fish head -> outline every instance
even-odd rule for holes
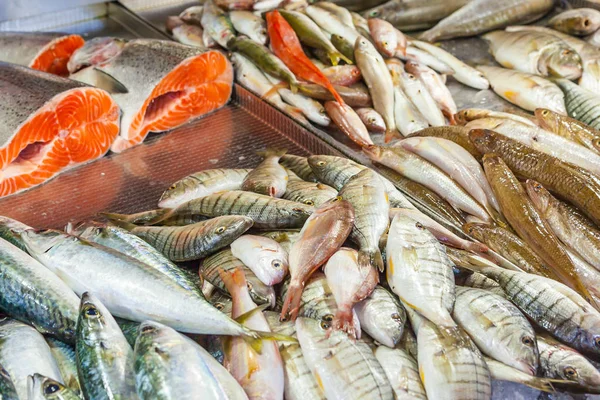
[[[484,118],[488,110],[484,110],[473,108],[469,108],[460,111],[454,115],[455,120],[457,124],[463,126],[467,124],[467,123],[476,119]]]
[[[210,229],[206,234],[212,238],[211,241],[222,243],[229,239],[232,241],[240,236],[253,226],[253,219],[245,216],[232,215],[230,216],[225,216],[217,217],[212,219]]]
[[[57,230],[40,230],[28,229],[21,234],[21,237],[29,253],[33,255],[41,255],[48,252],[53,248],[67,242],[79,240],[76,237]]]
[[[563,349],[561,345],[558,350],[559,353],[563,353],[558,365],[553,366],[561,378],[568,381],[575,382],[584,387],[600,387],[600,372],[585,358],[580,354],[569,348]]]
[[[541,57],[539,62],[544,62],[546,66],[548,74],[552,76],[564,78],[572,80],[581,77],[583,69],[580,54],[569,48],[563,48],[553,52],[547,58]]]
[[[476,239],[476,240],[483,241],[484,233],[484,229],[489,226],[488,224],[475,222],[469,222],[463,225],[463,231],[468,235]]]
[[[314,155],[307,158],[308,162],[314,174],[321,180],[321,177],[325,176],[327,171],[333,166],[337,166],[341,163],[339,159],[343,159],[342,157],[338,157],[325,155]]]
[[[545,214],[549,207],[552,199],[552,195],[539,183],[529,178],[526,182],[525,187],[528,194],[535,207],[540,213]]]
[[[194,189],[190,181],[185,179],[176,182],[164,191],[159,200],[158,205],[161,208],[174,208],[181,204],[185,202],[193,199],[193,194],[191,193]]]
[[[265,304],[269,304],[270,308],[274,308],[276,304],[276,295],[273,287],[265,284],[256,277],[257,276],[246,275],[246,282],[249,294],[254,302],[259,305]],[[212,304],[217,308],[216,304]]]
[[[544,108],[537,108],[534,113],[538,122],[542,128],[553,132],[556,130],[559,124],[559,115],[551,110]]]
[[[215,293],[210,297],[209,302],[218,310],[227,315],[231,318],[232,312],[232,299],[229,297],[220,293]],[[250,290],[250,285],[249,288]]]
[[[469,131],[469,139],[481,153],[493,153],[496,147],[496,140],[497,138],[495,132],[487,129],[473,129]]]
[[[28,399],[36,399],[59,400],[71,397],[65,397],[70,390],[60,383],[48,377],[42,375],[38,373],[34,373],[33,375],[29,375],[27,379],[28,393]]]
[[[270,281],[274,284],[279,283],[287,273],[289,268],[288,263],[287,256],[281,252],[274,253],[269,249],[264,249],[259,257],[257,261],[257,267],[267,273]]]
[[[539,352],[535,335],[533,331],[524,330],[521,335],[507,338],[508,342],[506,346],[514,350],[514,354],[518,354],[517,365],[513,366],[530,375],[536,376],[539,364]]]
[[[374,145],[370,145],[362,148],[363,153],[365,153],[371,160],[376,161],[380,161],[383,157],[385,150],[382,146]]]
[[[166,358],[170,347],[172,347],[173,342],[178,341],[182,339],[176,331],[169,327],[154,321],[143,321],[138,328],[138,336],[136,340],[135,348],[138,353],[147,356],[153,357]]]
[[[110,341],[113,334],[116,332],[120,333],[121,331],[116,322],[106,307],[95,296],[88,292],[84,292],[81,297],[77,327],[77,340],[82,340],[86,343],[103,342]]]

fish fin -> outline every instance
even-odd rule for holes
[[[358,264],[362,269],[362,267],[366,268],[369,266],[375,267],[378,271],[383,272],[384,270],[384,265],[382,256],[379,248],[374,248],[367,250],[360,250],[358,256]]]
[[[577,383],[576,382],[556,379],[541,378],[539,377],[532,376],[527,380],[519,381],[519,383],[538,390],[545,392],[552,393],[557,391],[553,384],[564,387],[562,389],[568,390],[568,386],[576,387]]]
[[[269,147],[264,150],[257,151],[256,154],[264,158],[271,157],[269,156],[274,156],[281,157],[287,153],[287,149],[283,148],[279,149],[280,148],[273,148]]]
[[[138,226],[134,224],[126,221],[122,219],[122,214],[105,213],[101,213],[99,214],[109,219],[111,223],[117,226],[127,230],[130,231],[136,228]]]
[[[442,112],[444,115],[449,121],[450,125],[457,125],[457,121],[456,121],[454,113],[451,112],[447,110],[442,110]]]
[[[354,65],[353,61],[348,58],[340,52],[338,51],[332,51],[327,53],[327,55],[329,58],[333,66],[337,66],[341,60],[345,62],[350,65]]]
[[[286,89],[289,87],[288,83],[284,82],[280,82],[280,83],[274,85],[265,93],[261,96],[262,99],[267,100],[271,97],[277,94],[279,89]],[[298,89],[296,88],[296,92],[292,91],[293,92],[296,93]]]
[[[386,127],[386,130],[384,140],[385,143],[389,143],[393,138],[397,136],[397,130],[387,129]]]
[[[243,340],[257,353],[261,355],[263,346],[263,341],[276,341],[294,343],[298,343],[297,339],[290,336],[280,334],[271,332],[259,331],[255,331],[249,330],[247,335],[242,336]]]
[[[338,308],[332,324],[332,329],[339,330],[346,332],[350,337],[356,339],[357,335],[356,329],[354,325],[354,315],[351,308],[348,310],[343,310]]]
[[[230,271],[225,271],[221,268],[218,268],[218,273],[224,284],[226,288],[229,293],[233,293],[236,288],[242,287],[246,287],[247,284],[244,272],[241,267],[237,267]]]
[[[291,282],[288,288],[282,309],[280,319],[286,319],[289,312],[291,320],[295,320],[298,314],[303,290],[303,284],[299,283]]]
[[[238,323],[242,324],[248,320],[251,317],[258,312],[261,312],[267,309],[267,308],[271,305],[267,303],[256,307],[240,315],[234,319]]]

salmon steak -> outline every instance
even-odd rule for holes
[[[90,87],[78,82],[10,63],[0,62],[0,145],[0,196],[5,196],[19,192],[45,182],[67,168],[99,158],[106,154],[119,132],[119,107],[107,92],[101,89]]]
[[[94,68],[99,71],[112,77],[126,89],[126,93],[113,93],[113,97],[122,109],[121,132],[110,149],[114,152],[119,153],[142,142],[150,132],[163,132],[174,128],[223,106],[227,103],[231,95],[233,83],[233,68],[225,55],[217,51],[204,51],[199,48],[168,41],[148,39],[138,39],[127,42],[118,55],[105,64]]]
[[[67,65],[73,53],[78,49],[84,45],[84,39],[78,35],[71,35],[62,33],[28,32],[0,32],[0,61],[8,62],[25,66],[38,70],[61,76],[69,76],[69,71]]]

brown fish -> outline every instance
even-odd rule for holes
[[[511,225],[519,235],[548,265],[561,279],[561,281],[580,293],[590,301],[592,297],[576,272],[576,268],[571,259],[550,227],[538,212],[529,198],[521,184],[506,164],[499,156],[492,154],[486,154],[483,158],[484,170],[500,204],[503,213]]]
[[[547,130],[572,141],[582,144],[592,150],[599,151],[597,147],[594,145],[594,141],[600,139],[600,131],[599,131],[584,123],[573,118],[559,114],[548,109],[538,108],[535,112],[536,117],[541,127]]]

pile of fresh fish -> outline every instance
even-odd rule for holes
[[[600,190],[589,165],[575,165],[556,158],[572,154],[549,154],[542,139],[533,145],[507,133],[461,126],[430,127],[387,146],[368,145],[363,151],[377,163],[375,170],[342,157],[325,155],[297,156],[280,149],[262,150],[263,161],[252,169],[214,169],[201,171],[175,182],[160,196],[157,209],[131,214],[104,213],[109,222],[87,221],[65,227],[65,231],[35,229],[6,217],[0,218],[0,308],[8,317],[0,323],[0,394],[4,398],[26,399],[79,398],[176,399],[211,398],[325,399],[464,398],[491,399],[493,379],[520,383],[543,392],[566,391],[600,393],[600,374],[591,363],[600,353],[600,228]],[[455,116],[459,123],[473,124],[488,120],[507,125],[506,132],[561,128],[586,141],[584,124],[541,108],[534,121],[509,114],[464,110]],[[528,178],[524,186],[515,176]]]

